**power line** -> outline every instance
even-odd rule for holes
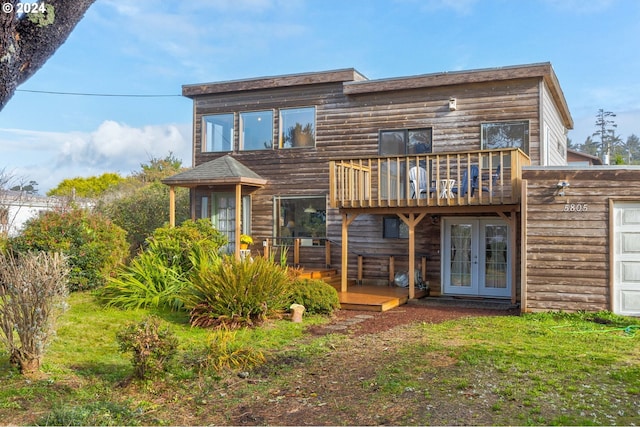
[[[54,95],[77,96],[104,97],[113,97],[136,98],[148,98],[171,97],[182,97],[182,95],[176,94],[116,94],[94,93],[70,92],[49,91],[33,90],[20,89],[16,89],[17,92],[22,92]]]

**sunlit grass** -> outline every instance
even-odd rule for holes
[[[402,399],[407,410],[401,418],[390,419],[389,423],[433,424],[439,405],[446,404],[446,410],[475,411],[486,416],[485,424],[566,425],[640,424],[640,330],[629,326],[640,325],[640,319],[624,318],[607,313],[589,314],[555,314],[465,318],[438,324],[414,324],[395,332],[385,351],[385,363],[376,364],[373,377],[362,377],[356,384],[364,395],[355,406],[338,398],[334,404],[349,415]],[[26,380],[9,366],[7,355],[0,350],[0,419],[12,424],[58,423],[116,425],[180,424],[191,417],[214,411],[224,413],[237,405],[243,406],[256,399],[273,399],[273,391],[290,387],[293,379],[305,378],[301,373],[322,361],[331,361],[337,350],[347,358],[356,339],[344,334],[313,336],[305,331],[307,326],[327,322],[326,318],[309,316],[301,324],[285,320],[268,322],[259,328],[238,330],[235,337],[241,344],[264,351],[266,364],[251,374],[252,381],[242,381],[233,373],[198,372],[183,359],[205,347],[212,331],[189,326],[187,313],[176,312],[104,308],[88,293],[74,293],[69,300],[71,308],[59,319],[57,336],[46,352],[42,380]],[[115,336],[128,323],[139,321],[153,313],[169,324],[179,341],[179,358],[164,378],[133,384],[130,357],[119,352]],[[363,352],[361,363],[366,366],[370,355]]]
[[[608,424],[614,421],[619,424],[637,424],[640,420],[637,403],[640,399],[640,333],[634,325],[640,325],[640,319],[625,318],[604,313],[597,317],[592,314],[536,314],[517,317],[485,317],[464,319],[435,325],[416,326],[423,334],[419,341],[400,350],[391,364],[378,372],[376,383],[386,393],[399,394],[408,389],[424,390],[430,397],[435,394],[457,396],[463,399],[483,401],[487,409],[493,411],[495,423],[566,424]],[[437,359],[454,361],[443,367]],[[415,378],[427,378],[431,380],[418,383]]]

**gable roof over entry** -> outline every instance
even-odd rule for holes
[[[261,187],[265,185],[268,181],[237,160],[230,155],[225,156],[209,161],[186,171],[164,179],[163,178],[162,183],[170,186],[191,187],[195,187],[201,185],[232,185],[239,184],[243,185]]]

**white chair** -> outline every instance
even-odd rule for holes
[[[415,166],[409,169],[409,175],[411,191],[411,198],[426,198],[429,192],[427,184],[427,174],[425,169],[421,167]]]

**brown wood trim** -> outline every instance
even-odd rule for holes
[[[615,214],[614,209],[616,200],[610,197],[608,201],[609,213],[609,218],[608,216],[609,223],[607,239],[610,241],[608,242],[609,252],[609,311],[614,312],[614,302],[615,294],[614,296],[615,278],[615,249],[614,245],[615,237]]]
[[[234,92],[269,89],[283,87],[332,83],[340,83],[350,81],[359,81],[367,79],[353,68],[311,73],[305,73],[265,77],[198,84],[182,85],[182,96],[193,98],[199,96],[211,95]]]
[[[349,95],[366,94],[387,91],[393,91],[453,85],[469,84],[507,80],[534,78],[542,79],[550,75],[553,71],[549,62],[545,63],[508,67],[451,72],[445,72],[415,76],[344,83],[344,94]],[[555,83],[550,80],[550,84]]]
[[[523,208],[521,211],[521,262],[520,260],[521,268],[521,312],[528,312],[527,304],[528,276],[527,271],[528,267],[527,252],[528,236],[527,238],[528,231],[527,227],[528,215],[527,209],[528,197],[527,179],[522,179],[522,188],[521,201]]]

